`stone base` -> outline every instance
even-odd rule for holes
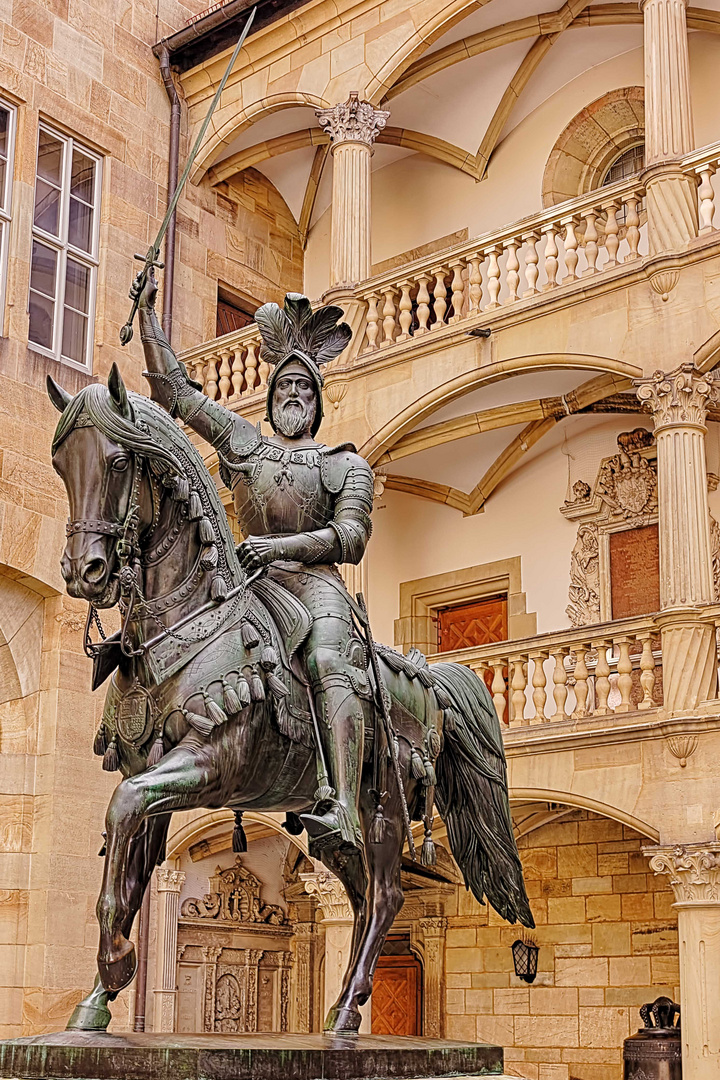
[[[71,1031],[0,1042],[0,1079],[21,1080],[368,1080],[381,1077],[402,1080],[418,1077],[446,1077],[452,1075],[501,1077],[503,1070],[503,1049],[494,1046],[410,1037],[361,1035],[355,1038],[292,1034],[226,1035],[129,1033],[117,1034]]]

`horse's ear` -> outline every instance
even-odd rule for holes
[[[46,380],[46,386],[48,395],[52,403],[57,410],[62,413],[72,400],[72,395],[66,391],[48,374]]]
[[[122,415],[128,418],[131,418],[131,409],[125,385],[124,383],[117,364],[113,362],[108,379],[108,388],[112,398]]]

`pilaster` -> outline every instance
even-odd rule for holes
[[[445,994],[444,966],[447,920],[444,916],[431,916],[418,920],[422,939],[424,966],[423,993],[423,1032],[426,1038],[444,1038]]]
[[[690,90],[686,15],[687,0],[640,0],[644,23],[646,166],[675,161],[695,148]],[[693,181],[680,171],[654,170],[646,174],[646,195],[650,254],[677,250],[698,234],[697,205]]]
[[[177,946],[179,905],[180,893],[186,877],[185,872],[160,867],[157,871],[157,884],[159,899],[154,1009],[154,1032],[173,1032],[175,1027],[175,1011],[177,991]]]
[[[678,917],[683,1080],[715,1080],[720,1074],[720,842],[704,844],[647,848],[643,851],[650,859],[650,866],[655,874],[668,874],[673,889]]]
[[[649,406],[654,418],[657,448],[661,615],[659,621],[662,632],[664,703],[668,713],[691,709],[711,695],[716,677],[714,629],[698,621],[699,610],[713,602],[713,587],[706,474],[705,423],[708,405],[718,399],[718,387],[689,362],[668,373],[657,371],[649,378],[636,380],[638,398]]]
[[[386,124],[390,112],[374,108],[369,102],[361,101],[357,93],[351,93],[346,102],[316,112],[320,126],[330,135],[333,162],[332,226],[331,245],[331,287],[352,285],[370,276],[371,257],[371,158],[375,139]]]

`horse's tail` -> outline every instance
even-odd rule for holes
[[[529,928],[535,926],[525,888],[522,869],[514,836],[508,795],[506,763],[499,721],[486,685],[470,669],[456,663],[432,664],[433,681],[443,690],[452,705],[446,709],[443,748],[437,762],[437,806],[446,825],[452,853],[463,874],[466,886],[482,904],[486,897],[499,914],[510,923],[520,922]]]

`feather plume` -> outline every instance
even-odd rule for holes
[[[258,308],[255,314],[255,319],[260,330],[263,342],[260,353],[261,358],[272,364],[277,364],[295,348],[293,337],[293,326],[286,313],[276,303],[267,303]]]

